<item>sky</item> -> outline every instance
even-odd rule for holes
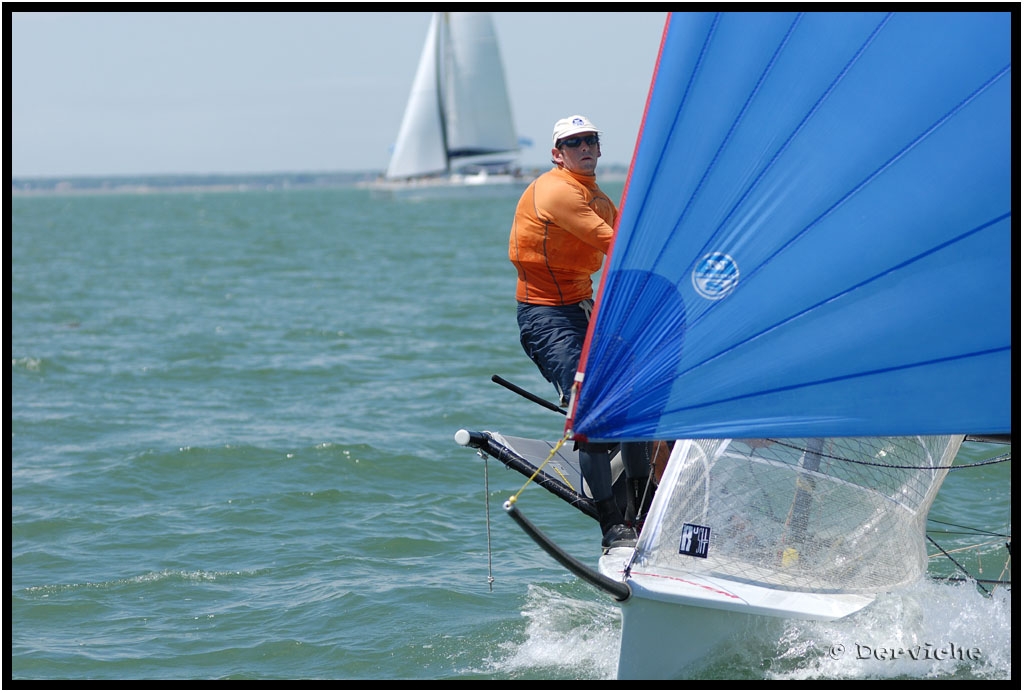
[[[430,12],[294,13],[81,12],[23,13],[10,13],[10,156],[12,177],[33,177],[365,171],[383,171],[396,138],[430,20]],[[581,112],[602,131],[602,164],[630,164],[665,21],[665,13],[495,12],[493,16],[518,134],[534,142],[520,156],[525,167],[548,166],[551,131],[556,119]]]

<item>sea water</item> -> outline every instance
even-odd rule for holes
[[[619,612],[613,601],[573,576],[535,546],[500,509],[525,479],[453,442],[454,431],[464,427],[555,439],[562,429],[559,416],[491,382],[494,373],[549,399],[555,395],[519,346],[507,236],[517,194],[464,200],[387,200],[356,188],[13,197],[9,271],[10,437],[8,552],[10,679],[251,679],[506,680],[613,679],[618,651]],[[852,618],[832,623],[780,622],[778,629],[750,634],[691,673],[698,678],[793,679],[928,678],[999,679],[1011,676],[1011,600],[1002,587],[987,596],[971,584],[924,582],[883,598]],[[1004,464],[951,473],[934,511],[957,525],[1005,531],[1009,524],[1010,465]],[[593,522],[535,486],[522,492],[517,507],[575,556],[595,565],[599,532]],[[879,648],[945,648],[948,643],[979,652],[975,658],[878,657]],[[988,577],[999,577],[1006,555],[998,537],[984,559]],[[957,463],[983,461],[991,448],[968,444]]]

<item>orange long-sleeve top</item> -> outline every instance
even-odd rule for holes
[[[618,213],[614,204],[597,185],[595,176],[575,173],[562,168],[555,168],[538,177],[525,191],[517,206],[509,238],[509,259],[518,271],[516,301],[540,305],[569,305],[593,297],[592,275],[599,270],[610,248]]]

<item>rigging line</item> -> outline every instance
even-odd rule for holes
[[[555,472],[559,475],[568,488],[574,492],[577,492],[575,488],[570,480],[563,472],[558,466],[554,467]]]
[[[976,550],[998,545],[1000,543],[997,539],[996,541],[987,541],[978,543],[949,550],[947,555],[955,553],[961,553],[969,551],[976,551]],[[939,554],[930,554],[928,558],[934,558],[939,556]]]
[[[941,466],[907,466],[868,462],[825,453],[817,453],[822,457],[841,462],[847,462],[860,465],[896,469],[927,470],[939,470],[943,469],[952,470],[984,466],[998,463],[1011,461],[1011,455],[1007,454],[981,462],[957,465]],[[789,443],[779,439],[767,438],[771,443],[802,452],[808,452],[807,448]]]
[[[936,528],[931,528],[930,533],[935,534],[939,534],[947,536],[958,536],[962,537],[979,536],[985,536],[992,537],[996,540],[1001,541],[1012,537],[1012,535],[1007,533],[1003,533],[986,530],[974,529],[970,531],[955,531]],[[934,523],[941,522],[929,518],[929,522]]]
[[[488,582],[489,591],[493,592],[493,586],[494,578],[492,572],[492,558],[489,509],[489,489],[488,466],[488,456],[483,455],[484,459],[485,502],[486,529],[487,541]]]
[[[1002,578],[1008,575],[1012,578],[1012,574],[1010,572],[1012,568],[1011,562],[1012,558],[1010,551],[1010,546],[1007,542],[1006,547],[1008,553],[1002,569],[999,575],[999,584],[1012,584],[1012,580],[1003,581]]]
[[[971,578],[974,578],[968,570],[967,570],[947,552],[930,536],[926,535],[929,541],[933,544],[958,568],[966,575]],[[986,595],[991,595],[990,591],[976,581],[977,586],[984,591]]]
[[[950,527],[955,527],[960,529],[969,530],[969,533],[1005,538],[1011,535],[976,528],[939,520],[929,519],[930,522],[943,525]],[[932,532],[940,532],[948,534],[953,534],[954,532],[938,529],[933,529]]]
[[[941,466],[912,466],[892,465],[854,460],[845,460],[847,461],[866,466],[871,466],[895,469],[937,470],[945,469],[948,470],[954,470],[985,466],[1002,462],[1010,461],[1010,457],[1006,455],[1005,459],[996,459],[975,463],[957,465]]]
[[[998,585],[1012,585],[1012,580],[988,579],[971,576],[969,579],[977,583],[982,583]],[[946,577],[936,576],[930,576],[932,579],[941,580],[948,582],[966,582],[968,579],[966,578],[955,576]]]
[[[542,464],[537,467],[520,490],[511,496],[508,502],[510,504],[514,504],[522,493],[530,484],[540,472],[548,463],[571,436],[571,432],[566,432],[563,436],[561,440],[558,441]]]

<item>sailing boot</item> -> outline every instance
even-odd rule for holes
[[[627,442],[621,444],[622,459],[625,470],[626,482],[626,520],[639,534],[650,506],[654,491],[654,485],[652,481],[652,472],[653,444],[649,442]]]
[[[627,523],[634,527],[638,534],[641,530],[652,501],[654,489],[649,478],[626,478],[626,511],[625,518]]]
[[[595,502],[602,535],[602,547],[606,548],[635,546],[637,539],[637,535],[633,528],[626,525],[621,511],[612,497],[604,500]]]

